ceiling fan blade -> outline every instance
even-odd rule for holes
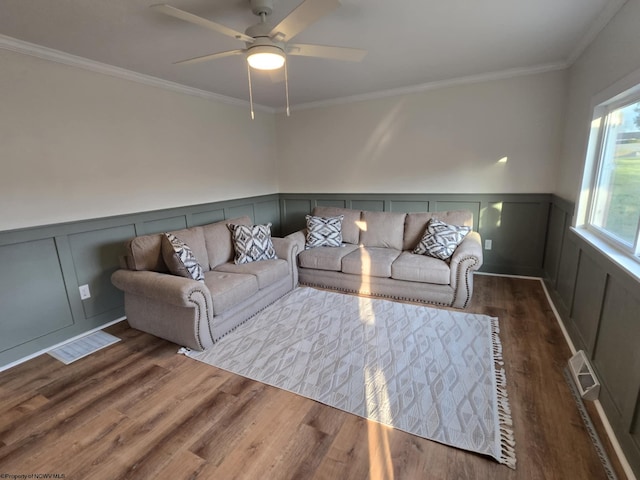
[[[338,60],[359,62],[364,58],[368,51],[360,49],[343,47],[303,44],[289,44],[287,47],[287,54],[292,55],[318,57]]]
[[[247,42],[254,42],[253,38],[247,35],[220,24],[214,22],[190,13],[165,4],[150,5],[150,8],[162,13],[182,20],[194,24],[204,27],[230,37]]]
[[[220,58],[236,55],[243,54],[246,50],[233,50],[201,56],[188,59],[176,62],[174,62],[175,65],[182,64],[180,65],[198,63],[215,59]]]
[[[339,0],[305,0],[277,25],[271,31],[269,36],[279,41],[287,41],[291,39],[320,18],[340,6]]]

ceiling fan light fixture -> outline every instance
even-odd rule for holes
[[[247,62],[252,68],[260,70],[275,70],[281,68],[285,62],[285,55],[283,50],[276,46],[268,45],[258,45],[253,47],[250,47],[247,53]]]

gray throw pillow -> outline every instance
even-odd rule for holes
[[[244,264],[262,260],[277,259],[271,236],[271,223],[264,225],[243,225],[229,224],[228,227],[232,233],[232,237],[235,253],[234,264]]]
[[[306,215],[307,231],[305,249],[323,246],[334,247],[340,247],[342,243],[342,222],[345,215],[341,215],[334,217],[325,217]]]
[[[467,226],[450,225],[438,220],[431,219],[427,225],[424,235],[412,253],[426,255],[445,260],[449,259],[457,247],[471,230],[471,228]]]
[[[174,235],[170,233],[166,233],[162,235],[161,244],[161,249],[163,258],[170,272],[175,275],[196,280],[204,283],[204,272],[202,267],[197,260],[189,246]]]

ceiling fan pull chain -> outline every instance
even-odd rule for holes
[[[288,118],[290,115],[289,97],[288,78],[288,72],[287,63],[286,59],[284,64],[285,82],[286,103],[286,114]]]
[[[250,71],[250,67],[248,63],[247,65],[248,79],[249,87],[250,107],[251,116],[252,120],[255,118],[254,113],[253,103],[252,88],[251,78]]]

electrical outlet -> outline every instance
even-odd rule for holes
[[[79,286],[79,289],[81,300],[85,300],[90,298],[91,296],[90,290],[88,284],[83,285]]]
[[[485,240],[485,244],[484,246],[485,250],[491,250],[492,248],[492,241],[491,239],[487,239]]]

